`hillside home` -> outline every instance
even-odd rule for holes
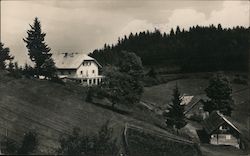
[[[209,143],[215,145],[229,145],[234,146],[238,148],[240,148],[241,142],[240,138],[241,132],[235,125],[234,121],[229,117],[226,116],[222,114],[218,111],[213,111],[206,120],[204,120],[203,126],[206,133],[208,134],[209,138]]]
[[[102,80],[103,76],[99,74],[99,70],[102,66],[93,58],[85,54],[73,53],[61,53],[54,58],[58,76],[62,79],[66,81],[67,80],[72,80],[78,82],[83,85],[98,85]]]
[[[189,96],[185,95],[181,97],[182,101],[181,105],[184,105],[184,113],[187,118],[191,118],[194,117],[194,116],[199,118],[204,119],[207,117],[208,117],[208,112],[205,112],[203,108],[204,106],[204,100],[207,99],[206,97],[201,95],[199,96]]]

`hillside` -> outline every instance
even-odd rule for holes
[[[0,135],[2,136],[6,135],[10,138],[16,140],[20,143],[24,133],[34,129],[38,132],[39,146],[37,153],[45,154],[54,153],[58,146],[58,140],[61,134],[70,134],[74,127],[78,127],[82,129],[85,134],[97,133],[100,127],[108,120],[110,120],[111,125],[114,129],[113,137],[117,138],[118,144],[122,150],[123,147],[121,134],[124,129],[125,123],[130,123],[136,125],[140,125],[148,129],[160,131],[165,134],[174,137],[174,135],[154,125],[161,126],[165,121],[158,117],[149,111],[137,108],[133,111],[128,114],[123,115],[112,111],[104,107],[85,102],[85,89],[79,86],[72,84],[63,85],[51,82],[45,80],[27,79],[22,78],[18,79],[6,76],[6,73],[0,73]]]

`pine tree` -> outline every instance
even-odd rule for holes
[[[6,67],[6,61],[11,61],[15,58],[8,53],[10,52],[9,48],[5,47],[7,48],[5,48],[3,43],[1,41],[0,44],[0,69],[5,69]]]
[[[54,75],[51,73],[45,73],[48,71],[54,71],[56,70],[46,69],[54,66],[52,64],[53,60],[51,59],[52,53],[51,55],[50,50],[51,50],[45,42],[44,39],[46,35],[46,34],[42,32],[40,22],[37,17],[36,17],[33,25],[30,25],[31,29],[27,31],[28,37],[25,38],[24,41],[27,45],[26,46],[28,49],[28,54],[31,60],[31,61],[35,62],[35,67],[37,76],[41,75],[45,76],[50,75],[48,76]],[[43,65],[47,63],[51,64],[49,65]]]
[[[209,86],[205,89],[205,91],[207,95],[210,99],[204,103],[204,110],[209,112],[210,113],[215,110],[219,110],[222,114],[229,116],[231,116],[233,102],[232,95],[232,88],[231,88],[229,80],[223,75],[222,74],[218,74],[212,78],[209,82]]]
[[[177,84],[176,85],[173,91],[173,95],[172,104],[171,104],[169,109],[168,112],[167,112],[163,114],[166,119],[166,124],[171,127],[176,128],[177,130],[185,126],[186,124],[184,112],[184,108],[181,104],[182,101],[181,98],[179,90]]]

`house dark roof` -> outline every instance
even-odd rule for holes
[[[208,118],[204,120],[203,125],[203,126],[205,130],[208,134],[213,134],[211,133],[215,131],[215,130],[219,128],[219,126],[220,126],[225,123],[229,124],[230,126],[238,132],[241,133],[238,128],[234,125],[232,119],[230,117],[226,116],[225,116],[218,111],[215,111],[211,113]]]

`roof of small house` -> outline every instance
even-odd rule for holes
[[[93,58],[85,54],[79,53],[62,53],[58,55],[56,55],[55,54],[54,59],[56,67],[60,69],[76,69],[85,61],[92,61],[96,62],[96,64],[100,67],[102,66]]]
[[[191,100],[187,102],[184,106],[184,114],[189,113],[191,110],[192,112],[192,110],[197,104],[201,103],[208,98],[204,95],[200,95],[198,96],[192,96]]]
[[[212,134],[212,132],[213,132],[219,128],[222,124],[227,123],[229,125],[239,133],[241,133],[239,129],[235,126],[234,121],[229,117],[222,114],[218,111],[215,111],[211,113],[208,118],[204,120],[203,125],[205,130],[208,134]]]

